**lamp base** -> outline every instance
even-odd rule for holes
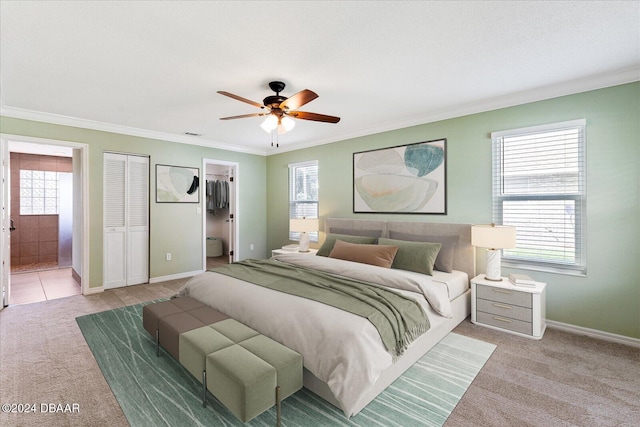
[[[500,250],[488,249],[486,252],[486,268],[485,279],[492,281],[502,281],[501,270],[501,254]]]
[[[309,236],[306,232],[302,232],[300,235],[299,251],[297,252],[303,252],[303,253],[311,251],[309,249]]]

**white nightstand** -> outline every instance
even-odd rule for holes
[[[534,339],[541,339],[546,328],[546,314],[545,303],[546,283],[536,282],[536,286],[514,286],[506,277],[500,282],[486,280],[482,274],[471,280],[472,297],[471,318],[472,323],[494,329],[500,330],[521,336]]]
[[[272,256],[283,254],[291,253],[295,253],[306,254],[314,255],[316,254],[318,250],[309,248],[309,252],[300,252],[297,250],[284,249],[280,248],[282,249],[276,249],[272,250]]]

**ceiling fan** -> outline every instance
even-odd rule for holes
[[[331,123],[336,123],[340,121],[339,117],[332,116],[309,112],[298,111],[298,108],[310,102],[318,97],[316,93],[307,89],[301,91],[288,98],[280,95],[285,87],[285,83],[278,81],[271,81],[268,86],[277,94],[268,96],[264,99],[262,104],[225,91],[216,91],[218,93],[265,110],[262,112],[219,118],[222,120],[228,120],[260,116],[267,116],[267,120],[260,126],[266,131],[270,133],[277,128],[279,133],[285,133],[293,128],[295,124],[291,118]]]

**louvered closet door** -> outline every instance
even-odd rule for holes
[[[127,201],[128,199],[127,220],[127,285],[133,285],[148,282],[148,267],[149,233],[148,224],[149,202],[149,161],[148,157],[129,156],[128,160]]]
[[[104,153],[104,243],[103,247],[104,257],[104,268],[103,288],[112,288],[126,285],[126,188],[127,156],[113,153]]]
[[[148,258],[149,230],[148,226],[149,198],[149,161],[148,157],[133,156],[111,153],[104,153],[104,275],[103,284],[104,288],[111,288],[142,283],[146,283],[148,279]]]

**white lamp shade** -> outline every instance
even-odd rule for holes
[[[261,126],[268,134],[278,126],[278,119],[277,117],[273,115],[269,115],[261,125]]]
[[[281,119],[281,123],[287,132],[293,129],[295,125],[295,121],[289,117],[286,117],[286,116]]]
[[[473,246],[475,246],[492,249],[499,249],[516,248],[516,228],[512,226],[506,226],[489,224],[487,225],[473,225],[471,240]]]
[[[319,227],[319,222],[317,218],[298,218],[296,219],[290,219],[290,230],[296,232],[309,232],[318,231]]]

